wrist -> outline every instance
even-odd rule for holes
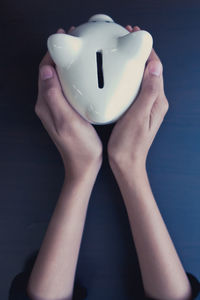
[[[84,205],[88,203],[90,198],[90,194],[93,188],[98,173],[97,169],[91,170],[93,169],[91,169],[81,174],[79,174],[79,176],[72,174],[68,172],[65,172],[65,174],[60,195],[58,202],[65,207],[66,200],[67,198],[67,202],[73,201],[71,202],[75,203],[75,198],[76,200]],[[69,193],[74,195],[70,201],[70,197],[66,197]]]
[[[109,156],[109,163],[113,173],[120,173],[124,175],[124,176],[133,174],[138,175],[142,173],[146,172],[146,159],[141,157],[136,158],[131,160],[126,158],[122,156],[118,158],[111,156]]]
[[[80,166],[78,168],[72,167],[74,168],[69,169],[68,164],[65,164],[64,162],[65,175],[64,184],[73,183],[78,184],[81,182],[89,181],[94,182],[97,176],[102,164],[102,160],[100,159],[95,161],[94,161],[89,164],[88,163],[86,167],[81,167],[81,163]]]
[[[139,161],[135,161],[135,163],[129,164],[120,164],[115,161],[112,161],[111,166],[113,173],[117,183],[118,184],[121,191],[122,192],[125,203],[136,201],[142,197],[142,195],[147,195],[149,192],[149,188],[150,186],[147,172],[145,162]],[[131,193],[131,197],[127,196],[128,195],[130,195]]]
[[[136,188],[143,189],[144,185],[148,182],[148,177],[146,167],[146,161],[144,160],[135,160],[124,162],[122,164],[122,160],[120,163],[114,159],[110,159],[109,161],[111,169],[118,184],[124,186],[131,186]]]

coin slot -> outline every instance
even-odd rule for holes
[[[103,68],[103,58],[102,51],[97,51],[96,53],[97,69],[98,82],[98,86],[99,88],[103,88],[104,87],[104,83]]]

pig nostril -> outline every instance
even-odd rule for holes
[[[103,88],[104,86],[103,68],[103,62],[102,51],[98,51],[96,52],[97,68],[98,83],[98,87],[100,88]]]

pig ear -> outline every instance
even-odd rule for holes
[[[58,34],[53,34],[48,38],[47,42],[47,46],[51,56],[56,65],[60,67],[65,67],[71,65],[71,63],[76,59],[80,52],[82,45],[82,39],[79,37],[77,37],[70,35],[62,33],[56,33]]]
[[[147,60],[148,56],[149,56],[152,49],[153,41],[152,37],[147,31],[141,30],[139,31],[133,32],[119,38],[118,39],[118,48],[126,54],[130,59],[137,56],[145,60]]]

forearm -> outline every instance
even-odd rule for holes
[[[191,289],[189,281],[178,256],[153,196],[149,183],[145,167],[138,168],[136,167],[132,172],[130,168],[120,168],[114,164],[113,170],[124,200],[127,211],[132,232],[138,257],[145,292],[147,296],[157,299],[166,299],[187,300],[191,299]]]
[[[83,178],[71,181],[64,180],[62,190],[57,203],[40,250],[30,277],[28,287],[28,292],[31,298],[35,300],[51,300],[65,300],[72,299],[74,279],[79,250],[82,236],[85,219],[89,200],[92,189],[97,175],[96,171],[86,172]]]

